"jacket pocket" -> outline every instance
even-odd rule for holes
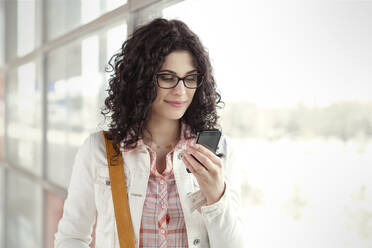
[[[104,167],[105,168],[98,168],[96,175],[94,186],[95,196],[95,201],[98,214],[99,215],[109,216],[113,216],[113,204],[112,199],[111,184],[108,172],[108,169]]]

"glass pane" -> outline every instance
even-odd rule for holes
[[[36,29],[35,20],[36,0],[18,1],[15,0],[5,1],[6,4],[2,4],[4,1],[1,1],[0,8],[5,8],[4,16],[6,28],[4,27],[6,31],[6,36],[5,34],[4,39],[6,46],[6,51],[5,53],[6,57],[6,61],[10,61],[18,56],[22,56],[32,51],[35,47],[35,39]],[[3,44],[1,40],[0,45]]]
[[[127,0],[101,0],[101,2],[103,2],[107,4],[106,8],[108,12],[109,11],[112,10],[121,6],[122,5],[126,4],[127,2]]]
[[[109,61],[113,55],[121,51],[121,47],[127,36],[127,27],[126,23],[124,23],[116,26],[107,30],[106,35],[107,39],[106,40],[106,55],[105,62],[106,60],[105,66],[111,70],[111,67],[107,65]],[[105,73],[105,82],[109,82],[108,81],[112,72],[108,73]],[[106,93],[105,96],[107,95]]]
[[[65,199],[59,196],[52,192],[46,192],[46,212],[44,216],[45,216],[46,220],[45,236],[46,242],[46,247],[51,248],[55,247],[54,246],[54,236],[58,229],[58,224],[60,219],[61,219],[63,212],[64,201]],[[95,226],[93,227],[92,240],[90,247],[93,248],[95,245]]]
[[[115,8],[119,7],[127,2],[126,0],[112,0],[108,1],[104,0],[78,0],[80,1],[72,0],[61,1],[59,0],[52,0],[46,1],[47,15],[47,34],[48,40],[53,39],[59,36],[76,28],[81,25],[89,22],[97,18],[107,12]]]
[[[163,10],[163,17],[181,19],[200,37],[212,60],[217,84],[227,107],[222,113],[224,131],[235,138],[237,160],[243,179],[241,189],[247,233],[250,233],[247,247],[343,247],[364,248],[372,244],[372,165],[372,96],[371,92],[372,64],[372,37],[369,32],[372,27],[371,17],[372,5],[366,2],[354,1],[235,1],[189,0],[181,2]],[[213,9],[206,18],[205,9]]]
[[[1,1],[1,3],[4,3],[4,8],[6,8],[4,12],[5,15],[4,20],[5,27],[4,27],[6,34],[4,37],[5,43],[6,48],[4,52],[5,59],[5,63],[17,57],[17,5],[17,1],[13,0],[11,1]]]
[[[78,26],[81,22],[81,1],[71,0],[59,1],[61,0],[50,0],[45,2],[46,6],[46,20],[47,28],[46,32],[48,40],[55,38],[69,31]]]
[[[127,27],[126,23],[123,23],[107,30],[107,56],[106,60],[108,61],[112,56],[121,50],[121,47],[127,36]]]
[[[41,88],[35,77],[35,63],[32,62],[21,66],[14,70],[10,71],[8,79],[8,93],[7,97],[8,105],[8,145],[7,149],[9,161],[14,164],[25,168],[31,172],[41,176]]]
[[[99,99],[98,101],[100,105],[101,110],[104,106],[104,100],[108,95],[106,90],[104,90],[108,88],[108,84],[111,74],[112,76],[113,71],[111,71],[111,67],[108,65],[109,61],[113,55],[121,51],[121,47],[123,43],[127,37],[127,23],[122,23],[108,29],[105,33],[106,47],[101,49],[105,49],[105,58],[103,59],[104,63],[102,66],[102,69],[109,69],[109,73],[104,70],[102,72],[104,75],[104,85],[103,89],[99,93]],[[101,129],[108,129],[107,123],[108,125],[110,118],[108,117],[105,122],[104,118],[101,114],[99,117],[99,121]]]
[[[47,56],[48,108],[48,125],[47,136],[48,144],[47,149],[48,159],[47,174],[49,179],[61,186],[67,187],[69,180],[73,163],[77,149],[91,132],[98,131],[107,128],[107,122],[104,123],[104,119],[100,112],[103,106],[107,94],[106,90],[108,85],[108,74],[104,69],[109,57],[119,50],[126,37],[127,26],[124,22],[116,26],[97,32],[106,37],[100,37],[97,35],[93,35],[83,40],[77,41],[52,51]]]
[[[32,51],[35,47],[35,14],[36,0],[28,0],[26,1],[17,1],[17,52],[18,56],[24,55]]]
[[[17,174],[10,172],[8,179],[8,189],[7,210],[6,218],[7,238],[7,247],[42,248],[42,238],[41,234],[42,226],[42,192],[40,187],[36,184],[28,180]]]
[[[4,174],[5,170],[4,169],[1,165],[0,168],[0,245],[1,247],[5,247],[4,241],[5,242],[4,237],[4,224],[5,226],[4,211],[5,198],[4,185],[5,181]]]
[[[62,186],[67,186],[69,179],[73,162],[77,149],[82,143],[85,138],[92,132],[96,130],[100,116],[99,102],[100,96],[104,91],[103,79],[104,77],[102,70],[99,70],[99,40],[97,34],[80,41],[78,41],[50,52],[47,57],[48,71],[47,81],[48,83],[48,129],[47,133],[48,147],[48,178],[54,182]]]
[[[321,1],[298,1],[284,0],[279,2],[271,0],[265,1],[243,1],[231,0],[227,5],[225,1],[202,0],[186,0],[163,10],[163,16],[167,18],[177,18],[187,23],[192,30],[200,36],[204,46],[208,48],[214,67],[218,85],[226,101],[248,101],[264,107],[289,107],[303,103],[309,106],[320,107],[328,105],[338,101],[372,101],[370,82],[372,75],[372,46],[372,37],[369,32],[372,28],[372,21],[368,21],[372,13],[372,5],[370,1],[335,1],[331,0]],[[208,11],[208,18],[205,17],[205,10],[213,8],[213,11]]]
[[[4,135],[5,129],[4,125],[5,111],[4,92],[4,78],[2,72],[0,72],[0,121],[0,162],[4,157]]]
[[[3,66],[5,62],[5,36],[6,38],[5,31],[5,5],[3,1],[0,1],[0,66]],[[1,77],[2,79],[2,76],[0,76]],[[1,71],[0,74],[1,75]]]

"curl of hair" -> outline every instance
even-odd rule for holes
[[[109,116],[111,120],[108,126],[110,130],[104,135],[107,139],[111,140],[118,155],[119,151],[116,146],[123,140],[125,147],[133,147],[143,135],[151,110],[151,106],[157,95],[155,76],[164,62],[167,55],[176,50],[185,50],[191,53],[194,65],[198,71],[204,75],[202,84],[196,91],[192,101],[181,120],[191,127],[191,135],[195,136],[199,130],[219,128],[216,108],[223,108],[217,104],[223,103],[220,95],[217,91],[208,52],[204,48],[198,36],[190,30],[186,24],[178,20],[169,20],[158,18],[136,29],[122,45],[120,50],[110,58],[109,63],[111,70],[105,70],[112,73],[109,80],[108,95],[104,102],[105,106],[100,112],[105,118]]]

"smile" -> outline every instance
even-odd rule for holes
[[[185,102],[175,102],[177,101],[173,102],[169,101],[164,101],[174,107],[179,107],[177,108],[182,107],[187,103]]]

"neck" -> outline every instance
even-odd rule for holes
[[[154,118],[150,118],[146,126],[146,129],[144,133],[144,139],[145,143],[148,142],[152,142],[158,145],[168,145],[173,143],[179,140],[180,136],[181,121],[177,120],[167,120]]]

